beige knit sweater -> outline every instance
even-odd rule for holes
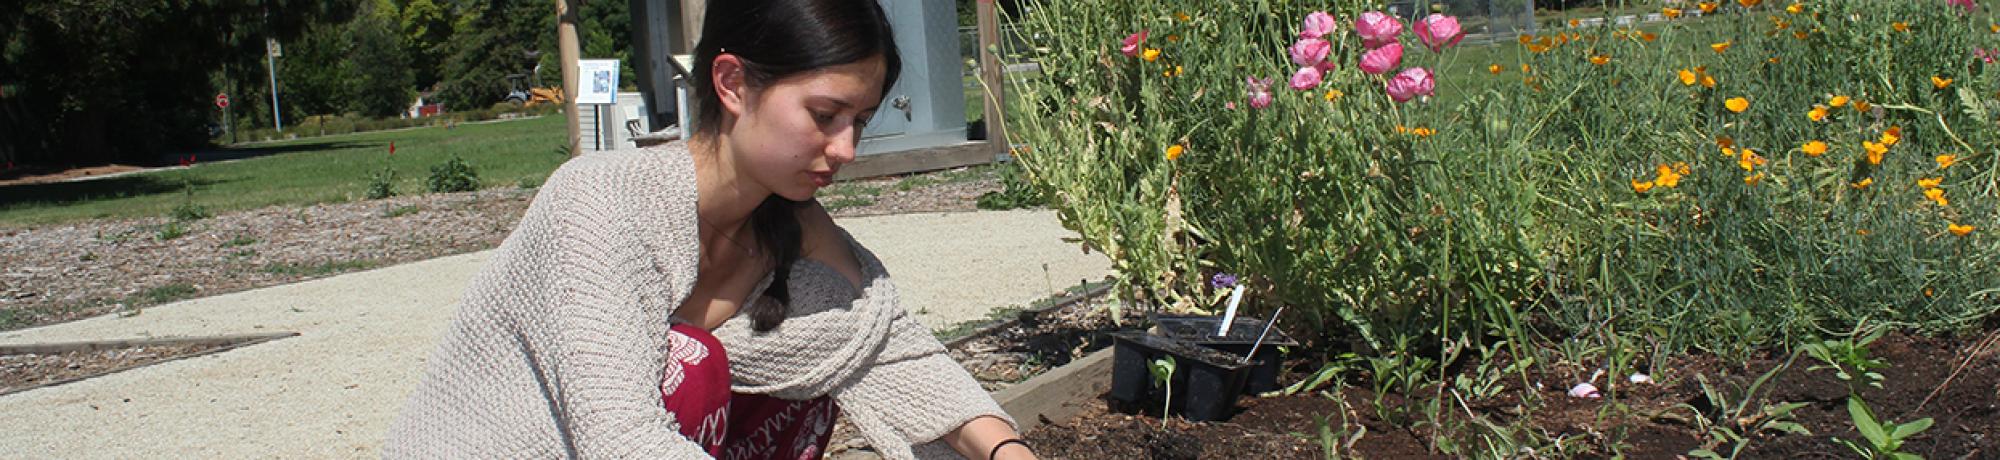
[[[691,289],[699,260],[692,156],[681,141],[648,148],[589,154],[566,163],[551,176],[516,228],[469,287],[454,321],[428,362],[425,375],[388,434],[383,453],[389,458],[705,458],[705,453],[681,435],[661,399],[663,374],[678,361],[668,358],[670,315]],[[991,414],[1013,422],[927,330],[904,312],[886,272],[874,255],[843,234],[862,263],[864,286],[860,291],[830,267],[807,260],[794,266],[789,282],[793,298],[788,319],[776,330],[757,334],[741,314],[714,331],[729,352],[735,390],[801,400],[830,394],[871,444],[888,458],[957,458],[938,438],[975,417]]]

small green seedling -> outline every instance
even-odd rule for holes
[[[1171,402],[1172,390],[1171,378],[1176,370],[1176,361],[1170,356],[1164,356],[1152,361],[1148,367],[1155,380],[1161,384],[1166,390],[1161,416],[1162,424],[1162,429],[1165,429]]]
[[[1849,448],[1865,459],[1921,460],[1921,456],[1900,451],[1904,440],[1929,428],[1935,421],[1931,418],[1924,418],[1909,422],[1898,424],[1885,420],[1879,420],[1858,396],[1849,396],[1848,409],[1857,429],[1864,438],[1865,444],[1834,437],[1835,441]]]
[[[1835,371],[1835,376],[1843,381],[1852,383],[1857,381],[1880,389],[1884,376],[1874,370],[1889,367],[1884,361],[1869,356],[1868,346],[1884,334],[1887,328],[1879,328],[1865,335],[1851,336],[1845,339],[1824,341],[1802,345],[1801,349],[1807,354],[1824,363],[1813,366],[1807,370],[1831,369]]]

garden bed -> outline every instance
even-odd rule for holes
[[[1757,378],[1785,364],[1787,355],[1771,354],[1736,365],[1710,355],[1688,356],[1663,363],[1657,384],[1615,385],[1620,393],[1599,399],[1574,398],[1565,394],[1579,376],[1530,374],[1525,387],[1520,376],[1501,377],[1504,387],[1496,396],[1460,401],[1451,388],[1427,387],[1409,394],[1377,394],[1365,385],[1351,386],[1337,392],[1241,399],[1241,412],[1227,422],[1191,423],[1170,419],[1163,428],[1154,408],[1129,408],[1126,414],[1097,399],[1078,418],[1034,431],[1027,437],[1043,458],[1100,459],[1151,458],[1319,458],[1323,432],[1342,452],[1377,458],[1453,458],[1491,449],[1512,453],[1528,449],[1548,457],[1589,457],[1673,458],[1704,446],[1727,455],[1735,443],[1704,444],[1713,438],[1700,416],[1740,432],[1766,421],[1761,409],[1785,403],[1805,403],[1788,418],[1811,432],[1811,436],[1764,431],[1749,436],[1742,458],[1850,458],[1855,454],[1830,438],[1861,440],[1846,406],[1849,385],[1826,370],[1809,369],[1818,362],[1802,355],[1767,381],[1740,411],[1731,412]],[[1882,389],[1865,388],[1859,393],[1877,415],[1900,423],[1929,416],[1937,423],[1907,440],[1903,450],[1930,458],[1990,458],[2000,451],[2000,335],[2000,331],[1959,340],[1892,334],[1871,345],[1872,354],[1887,362]],[[1696,375],[1713,384],[1725,401],[1710,401]],[[1460,450],[1449,454],[1435,447],[1438,439],[1456,440]],[[1426,411],[1437,406],[1435,418]]]
[[[293,333],[277,333],[231,336],[169,338],[111,341],[14,345],[0,346],[0,395],[67,383],[153,364],[226,351],[234,348],[297,335]]]

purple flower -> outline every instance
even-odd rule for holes
[[[1420,40],[1434,52],[1456,44],[1463,38],[1464,34],[1458,21],[1455,17],[1438,14],[1432,14],[1414,23],[1413,27]]]
[[[1406,102],[1417,96],[1428,96],[1433,94],[1435,85],[1434,77],[1430,71],[1421,67],[1412,67],[1400,73],[1385,83],[1385,89],[1388,95],[1396,102]]]
[[[1327,60],[1330,50],[1330,44],[1326,40],[1315,38],[1299,39],[1290,49],[1290,56],[1293,62],[1301,66],[1315,66]]]
[[[1246,95],[1249,106],[1253,109],[1262,109],[1271,105],[1273,101],[1273,96],[1268,88],[1276,79],[1270,78],[1259,79],[1255,77],[1246,77],[1247,87]]]
[[[1393,16],[1377,11],[1362,13],[1356,20],[1355,27],[1356,33],[1364,39],[1365,46],[1372,48],[1391,42],[1402,32],[1403,26],[1401,22]]]
[[[1212,276],[1210,283],[1212,288],[1219,290],[1229,289],[1235,287],[1239,281],[1237,276],[1227,273],[1221,273],[1219,272]]]
[[[1368,51],[1362,55],[1359,61],[1358,68],[1363,71],[1370,74],[1383,74],[1400,65],[1403,55],[1403,48],[1400,43],[1392,41],[1387,44]]]
[[[1305,39],[1313,39],[1320,38],[1333,31],[1335,24],[1335,19],[1330,15],[1322,11],[1317,11],[1310,14],[1303,20],[1301,32],[1299,34],[1300,38]]]
[[[1320,71],[1317,67],[1302,67],[1293,75],[1290,81],[1290,85],[1293,89],[1302,91],[1312,89],[1318,86],[1322,81],[1322,75]]]

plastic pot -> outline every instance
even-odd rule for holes
[[[1162,397],[1169,393],[1153,377],[1148,369],[1148,363],[1163,356],[1173,357],[1177,368],[1167,383],[1172,388],[1170,401],[1166,401],[1166,415],[1177,413],[1192,421],[1224,421],[1233,414],[1234,403],[1241,394],[1256,362],[1243,363],[1242,356],[1196,345],[1134,331],[1114,333],[1113,383],[1109,398],[1142,408],[1160,406]]]
[[[1215,336],[1214,332],[1221,323],[1221,318],[1214,316],[1190,316],[1162,315],[1154,318],[1159,336],[1240,355],[1248,355],[1259,364],[1252,370],[1245,390],[1252,393],[1260,393],[1279,389],[1277,378],[1282,369],[1283,353],[1279,347],[1296,347],[1298,343],[1280,330],[1272,328],[1261,344],[1257,344],[1258,335],[1265,330],[1266,320],[1243,317],[1234,318],[1227,336]]]

